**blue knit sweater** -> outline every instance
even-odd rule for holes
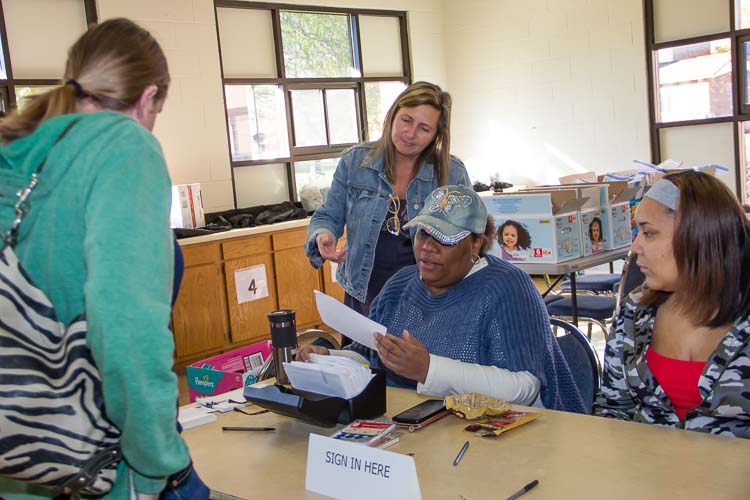
[[[528,274],[511,264],[488,255],[486,267],[468,276],[445,293],[433,296],[421,281],[416,266],[404,267],[388,281],[371,306],[370,317],[387,327],[388,332],[400,337],[404,329],[425,345],[429,353],[465,362],[517,371],[528,371],[540,379],[542,401],[545,408],[585,413],[581,397],[558,345],[551,332],[548,317],[542,300]],[[415,388],[417,383],[387,370],[389,385]],[[383,369],[375,352],[359,344],[353,344],[351,348],[368,358],[373,366]]]

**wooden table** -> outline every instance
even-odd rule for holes
[[[577,327],[578,323],[576,273],[583,270],[603,264],[611,263],[617,260],[625,259],[630,249],[630,246],[594,254],[590,256],[577,258],[558,263],[535,263],[511,262],[528,273],[534,275],[559,275],[558,279],[556,279],[542,295],[544,297],[554,288],[565,275],[569,275],[571,283],[571,299],[573,322]]]
[[[685,499],[689,498],[742,499],[750,497],[750,441],[562,412],[535,409],[544,416],[495,440],[477,437],[463,430],[466,422],[451,415],[417,432],[403,432],[399,443],[387,450],[399,453],[413,453],[423,499],[503,499],[536,478],[541,484],[524,496],[524,500],[601,498],[614,499]],[[271,413],[254,416],[231,412],[219,416],[218,421],[183,431],[199,474],[212,489],[231,496],[219,495],[215,498],[324,498],[304,490],[308,439],[310,432],[329,436],[335,429],[318,427]],[[388,417],[417,403],[422,398],[413,391],[388,388]],[[276,432],[223,432],[221,425],[274,426]],[[465,440],[471,443],[459,466],[451,464]]]

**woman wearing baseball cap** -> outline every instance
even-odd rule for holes
[[[331,353],[353,357],[357,354],[367,359],[372,366],[386,369],[389,385],[415,388],[422,394],[440,397],[477,391],[516,404],[538,404],[547,408],[584,413],[584,405],[567,365],[549,327],[549,320],[542,300],[528,274],[513,265],[486,253],[494,239],[495,228],[482,201],[471,188],[455,185],[439,187],[429,195],[421,212],[404,227],[413,233],[413,248],[417,264],[400,270],[387,283],[372,304],[369,317],[387,327],[388,335],[375,334],[376,352],[356,343],[344,350]],[[306,360],[310,352],[326,354],[328,350],[317,345],[301,349],[299,356]]]

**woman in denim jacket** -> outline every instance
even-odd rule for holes
[[[402,267],[415,264],[409,233],[402,231],[403,225],[419,213],[426,198],[436,187],[451,184],[471,185],[463,162],[449,154],[451,97],[436,85],[417,81],[400,94],[387,113],[381,138],[377,142],[357,145],[345,151],[340,158],[325,204],[316,210],[308,227],[305,251],[313,266],[318,269],[326,259],[339,264],[336,277],[346,292],[345,304],[367,316],[371,302],[389,278]],[[338,250],[336,244],[346,228],[346,247]]]

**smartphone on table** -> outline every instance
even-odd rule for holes
[[[411,430],[416,430],[445,416],[450,412],[446,410],[444,400],[426,400],[396,415],[391,420],[403,427],[407,427]]]

